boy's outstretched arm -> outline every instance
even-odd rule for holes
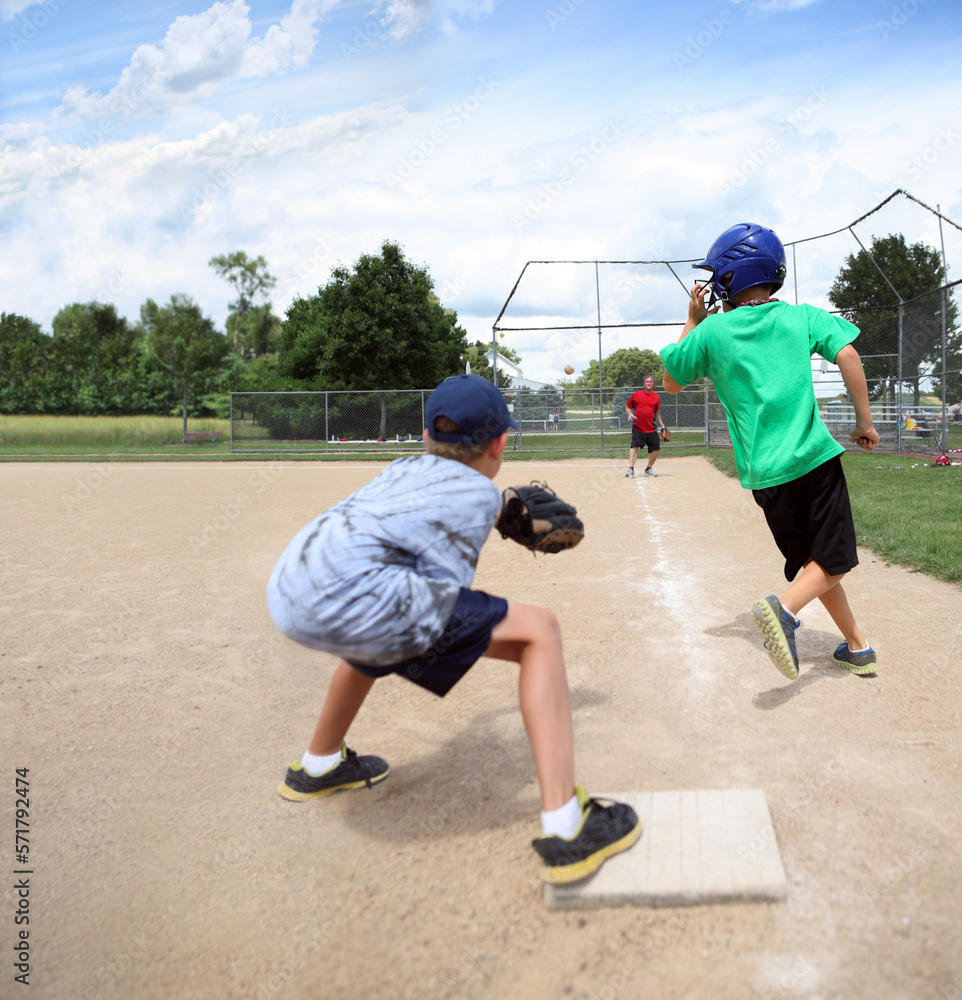
[[[708,285],[701,285],[696,282],[692,288],[689,304],[688,319],[678,340],[680,342],[698,325],[708,316],[718,311],[718,307],[709,310],[705,302],[705,298],[711,290]],[[680,385],[666,372],[663,378],[662,384],[665,391],[671,394],[676,394],[682,391],[685,387]]]
[[[856,423],[851,434],[851,440],[866,451],[873,451],[879,442],[879,436],[874,428],[869,402],[867,385],[863,368],[859,355],[853,346],[849,344],[842,348],[837,354],[834,362],[839,368],[847,391],[853,403],[856,417]]]

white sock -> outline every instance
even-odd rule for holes
[[[340,749],[337,753],[330,755],[313,755],[308,752],[304,753],[301,761],[302,767],[310,776],[317,776],[327,771],[338,764],[343,759]]]
[[[857,650],[852,649],[849,647],[851,653],[856,654],[860,654],[868,652],[872,647],[867,645],[865,648]]]
[[[541,812],[542,829],[545,835],[555,835],[565,839],[571,839],[576,833],[580,825],[582,816],[581,806],[578,798],[575,794],[566,804],[555,810]]]

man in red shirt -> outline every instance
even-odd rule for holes
[[[634,478],[634,467],[639,447],[648,446],[648,463],[644,471],[645,476],[656,477],[652,467],[657,459],[660,447],[659,435],[655,428],[656,420],[659,430],[663,430],[664,426],[660,413],[660,399],[658,394],[654,392],[654,379],[650,375],[645,377],[643,390],[636,391],[626,403],[626,411],[633,420],[631,443],[629,453],[629,467],[625,477]]]

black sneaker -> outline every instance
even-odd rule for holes
[[[850,650],[847,641],[843,641],[836,649],[833,658],[835,663],[855,674],[864,676],[877,674],[877,658],[874,649],[870,648],[857,653]]]
[[[598,800],[590,798],[583,787],[577,785],[575,791],[582,809],[582,821],[578,831],[570,840],[554,835],[545,835],[532,841],[532,846],[543,859],[545,866],[542,871],[543,880],[552,884],[565,884],[581,880],[595,872],[606,859],[631,847],[641,835],[642,827],[635,811],[627,804],[614,802],[608,806],[602,806]]]
[[[289,767],[284,782],[278,786],[278,793],[289,800],[298,801],[324,797],[341,790],[371,786],[389,777],[390,769],[387,761],[375,756],[358,756],[356,752],[342,744],[341,762],[319,775],[313,776],[304,770],[300,761],[296,761]]]

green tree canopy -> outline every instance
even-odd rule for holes
[[[602,359],[603,388],[628,387],[642,387],[645,376],[650,375],[655,379],[656,385],[660,385],[664,375],[664,368],[658,354],[650,349],[630,348],[623,348],[615,351],[607,357]],[[592,360],[589,365],[573,383],[576,388],[596,389],[599,385],[598,361]]]
[[[11,313],[1,313],[0,318],[0,413],[41,413],[46,411],[47,385],[52,366],[53,347],[51,338],[43,333],[38,324],[26,317]]]
[[[899,346],[899,299],[907,304],[903,310],[902,359],[902,379],[913,383],[916,406],[919,399],[919,380],[922,366],[941,359],[942,314],[942,296],[936,292],[946,280],[940,252],[920,241],[909,246],[901,233],[873,239],[870,249],[848,255],[827,295],[832,304],[861,331],[856,345],[861,355],[869,358],[865,365],[873,396],[878,397],[888,389],[890,398],[895,399]],[[957,308],[949,297],[945,328],[951,332],[957,319]]]
[[[379,254],[363,254],[352,268],[335,267],[330,281],[313,296],[295,300],[288,310],[281,341],[280,370],[312,389],[351,389],[355,390],[431,388],[447,376],[461,372],[467,344],[465,331],[458,325],[455,311],[444,309],[432,292],[433,282],[427,270],[408,262],[398,244],[385,240]]]
[[[228,328],[236,332],[238,353],[245,358],[251,360],[269,354],[276,354],[280,345],[282,326],[282,321],[274,314],[270,302],[253,306],[245,313],[231,313],[228,317]]]
[[[266,259],[262,256],[250,260],[244,251],[236,251],[229,254],[212,257],[208,263],[218,275],[226,279],[234,287],[237,297],[229,306],[232,312],[228,322],[233,321],[232,334],[234,351],[240,352],[243,348],[240,333],[242,323],[254,307],[254,302],[257,296],[265,294],[276,285],[276,278],[268,272]],[[267,353],[255,349],[261,346],[267,347],[267,338],[254,336],[247,349],[254,349],[256,353]]]
[[[210,319],[203,316],[199,307],[187,296],[174,294],[168,305],[160,307],[150,298],[141,308],[141,327],[156,357],[172,378],[183,401],[183,425],[186,432],[189,399],[209,391],[213,379],[230,348],[227,338],[217,330]]]
[[[92,302],[76,303],[63,307],[53,319],[53,344],[58,365],[74,399],[70,412],[89,414],[114,414],[128,412],[130,394],[135,391],[136,345],[137,333],[117,311],[113,303]]]

